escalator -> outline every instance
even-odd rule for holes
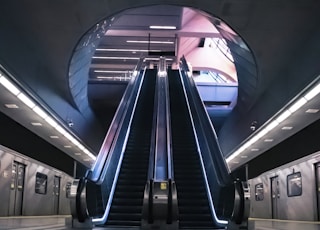
[[[150,146],[151,137],[154,102],[154,93],[156,77],[156,70],[147,70],[144,81],[141,87],[141,92],[137,103],[130,130],[119,174],[112,201],[111,206],[105,226],[111,227],[114,226],[129,227],[140,226],[144,192],[144,188],[147,181],[149,164]]]
[[[86,222],[95,224],[96,227],[121,228],[141,227],[145,229],[223,229],[229,222],[218,219],[213,204],[213,198],[228,204],[236,197],[244,198],[243,192],[226,195],[226,199],[221,199],[221,190],[226,172],[218,169],[223,168],[223,164],[215,158],[219,150],[207,148],[214,138],[197,127],[209,127],[198,121],[205,121],[205,116],[199,116],[199,111],[194,111],[200,101],[192,100],[191,89],[196,89],[188,86],[186,75],[181,75],[181,80],[179,70],[169,70],[167,75],[160,71],[154,70],[146,70],[144,77],[140,78],[136,88],[125,101],[130,101],[125,117],[126,123],[118,122],[120,128],[119,135],[122,139],[117,138],[112,143],[114,147],[103,164],[102,171],[103,178],[102,183],[97,183],[97,189],[90,192],[90,187],[79,180],[74,182],[77,193],[72,196],[73,218],[77,217],[81,225],[85,226]],[[235,207],[237,220],[245,217],[243,213],[244,205],[242,198]],[[94,193],[98,193],[94,199],[89,199]],[[94,209],[90,206],[95,207],[98,211],[89,211]],[[95,218],[88,220],[90,216]],[[105,210],[102,216],[102,209]]]
[[[192,229],[199,228],[215,228],[208,200],[207,193],[196,141],[194,136],[192,123],[189,114],[180,77],[178,71],[168,71],[169,81],[170,107],[171,115],[172,144],[174,171],[174,175],[177,189],[179,216],[179,228],[185,229],[192,228]]]

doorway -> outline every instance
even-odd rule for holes
[[[58,215],[59,213],[59,205],[60,189],[60,179],[62,179],[58,176],[54,176],[54,186],[53,190],[54,200],[54,214]]]
[[[279,181],[278,176],[277,176],[270,178],[271,184],[271,197],[272,215],[272,219],[278,219],[278,201],[280,197],[279,185]]]
[[[10,186],[10,196],[9,215],[12,216],[17,216],[22,215],[23,199],[24,188],[25,178],[25,170],[26,166],[24,164],[14,161],[13,160],[12,169],[12,174]]]
[[[320,219],[320,164],[319,162],[315,164],[315,168],[316,180],[316,188],[317,204],[317,212],[318,222]]]

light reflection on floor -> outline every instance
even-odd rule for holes
[[[6,229],[7,230],[64,230],[81,229],[79,228],[73,228],[71,224],[71,216],[38,216],[36,217],[0,217],[0,230]],[[254,219],[249,219],[248,230],[320,230],[320,222],[313,222],[291,221],[276,220]],[[100,228],[96,227],[92,228],[84,228],[84,227],[80,230],[100,230],[104,229],[113,230],[123,230],[128,228]],[[133,230],[135,230],[138,228],[129,228]]]
[[[298,221],[293,221],[275,220],[255,219],[254,220],[253,218],[249,220],[249,226],[248,230],[320,230],[320,222],[316,222]]]

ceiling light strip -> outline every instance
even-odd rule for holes
[[[137,57],[122,57],[106,56],[94,56],[91,58],[96,59],[103,59],[118,60],[138,60],[141,58]]]
[[[226,162],[229,163],[238,156],[245,150],[251,146],[257,141],[267,134],[269,132],[279,125],[280,123],[284,121],[304,105],[310,100],[312,99],[320,93],[320,83],[318,83],[310,89],[296,100],[285,107],[289,108],[287,109],[286,109],[281,113],[274,118],[269,122],[268,122],[263,126],[264,128],[256,133],[253,137],[250,138],[246,141],[237,149],[229,156],[227,157]],[[266,139],[265,141],[267,140],[267,142],[271,140],[271,139]],[[320,78],[320,74],[319,76],[316,78]]]
[[[172,41],[155,41],[139,40],[128,40],[125,42],[130,43],[138,43],[149,44],[147,43],[154,44],[174,44],[174,42]]]
[[[132,71],[126,70],[94,70],[95,73],[132,73]]]
[[[101,51],[116,52],[161,52],[161,50],[155,50],[139,49],[120,49],[104,48],[97,48],[96,51]]]
[[[158,29],[171,30],[175,30],[176,28],[176,26],[162,26],[156,25],[152,25],[148,27],[151,29]]]
[[[74,138],[72,135],[61,126],[57,123],[56,119],[52,117],[33,101],[33,99],[28,96],[20,91],[19,88],[14,85],[2,71],[0,71],[0,84],[1,84],[10,92],[31,109],[39,116],[43,119],[50,125],[63,135],[70,141],[91,158],[91,159],[96,160],[96,156],[94,155]],[[41,125],[41,123],[33,123],[34,125],[39,124]]]

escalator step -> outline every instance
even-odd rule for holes
[[[134,116],[133,115],[132,123],[126,146],[117,183],[106,225],[118,227],[137,227],[141,225],[143,199],[144,197],[144,191],[147,180],[149,163],[150,147],[154,101],[154,92],[156,72],[152,70],[147,73],[141,87],[141,94],[138,99]]]

